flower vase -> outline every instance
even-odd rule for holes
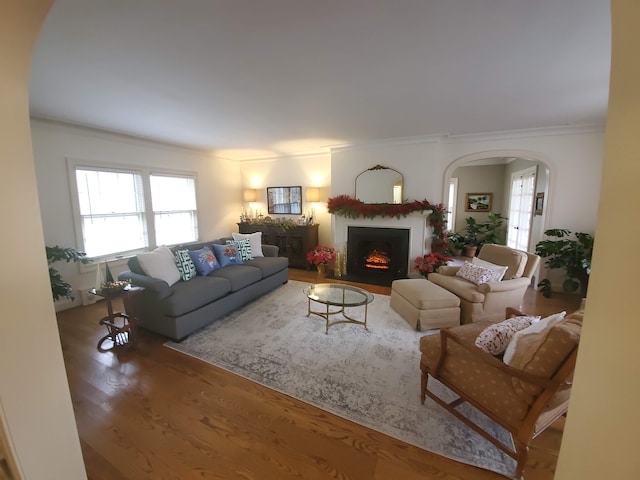
[[[324,279],[326,275],[326,264],[322,263],[317,265],[317,278],[320,279]]]

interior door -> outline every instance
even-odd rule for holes
[[[518,171],[513,173],[511,179],[511,186],[509,214],[507,243],[509,247],[525,251],[528,251],[534,202],[535,183],[537,170],[537,167],[532,167],[525,170]]]

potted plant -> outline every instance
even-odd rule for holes
[[[552,238],[540,241],[536,245],[536,253],[545,259],[545,267],[552,269],[563,269],[567,275],[562,285],[564,292],[576,292],[580,287],[581,296],[586,297],[591,267],[591,261],[594,239],[590,234],[578,232],[573,234],[569,229],[549,229],[544,232],[546,236]],[[551,283],[549,279],[543,279],[538,284],[543,295],[547,298],[551,297]]]
[[[415,269],[422,275],[427,278],[430,273],[437,272],[440,267],[449,264],[447,263],[453,260],[453,259],[438,252],[433,252],[422,256],[415,259]]]
[[[306,258],[309,263],[316,266],[318,273],[319,277],[324,277],[328,263],[335,260],[336,256],[336,252],[333,247],[329,247],[318,245],[312,250],[308,252]]]
[[[72,261],[86,264],[94,261],[87,257],[85,253],[72,248],[64,248],[57,246],[51,247],[46,246],[46,254],[49,267],[49,274],[53,299],[55,302],[61,298],[66,298],[73,301],[75,299],[71,285],[62,279],[62,277],[58,270],[52,267],[55,262],[65,260],[67,263]]]
[[[465,243],[462,233],[452,232],[447,235],[447,240],[449,244],[449,253],[454,256],[461,256],[462,252]]]
[[[481,244],[499,244],[504,245],[506,242],[506,228],[504,225],[506,218],[498,213],[492,213],[488,215],[488,221],[482,224],[481,223],[482,233],[482,239]]]
[[[467,257],[471,257],[475,256],[477,249],[480,245],[480,237],[482,230],[482,225],[476,221],[475,217],[467,217],[466,220],[465,234],[463,238],[464,243],[463,250],[463,255]]]

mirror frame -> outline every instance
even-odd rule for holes
[[[402,204],[403,202],[404,180],[404,176],[398,171],[392,168],[383,166],[378,164],[366,170],[357,175],[355,179],[355,198],[361,201],[366,204],[383,204],[387,203],[396,204]],[[398,201],[386,202],[370,202],[365,199],[360,198],[358,194],[358,180],[361,176],[370,172],[380,171],[382,170],[386,170],[394,172],[398,174],[401,182],[400,187],[400,193]]]

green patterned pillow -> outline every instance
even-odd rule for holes
[[[174,255],[177,267],[180,273],[180,276],[183,281],[187,281],[193,278],[197,275],[197,271],[195,265],[192,260],[187,249],[176,251]]]
[[[227,240],[227,244],[234,245],[238,251],[243,262],[249,260],[253,260],[251,246],[250,241],[247,237],[247,239],[237,240],[236,241],[232,240]]]

